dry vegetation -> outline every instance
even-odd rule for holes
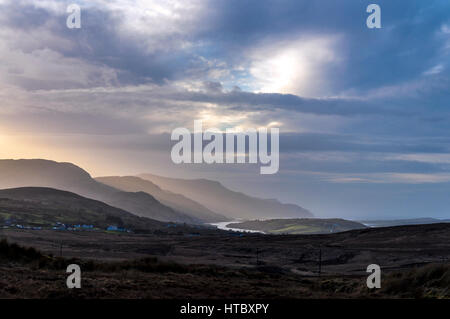
[[[437,264],[418,267],[405,271],[394,271],[383,277],[381,290],[369,291],[365,286],[365,276],[330,276],[314,277],[297,275],[275,266],[258,266],[251,268],[222,267],[215,265],[191,265],[162,261],[155,257],[127,261],[109,262],[72,258],[68,259],[44,254],[33,248],[25,248],[2,239],[0,243],[0,297],[5,298],[176,298],[180,299],[195,298],[337,298],[450,298],[450,264]],[[65,267],[72,263],[80,264],[82,271],[82,289],[67,289],[65,283],[66,278]]]

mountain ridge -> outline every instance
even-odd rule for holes
[[[5,221],[9,219],[17,223],[21,223],[36,226],[51,226],[56,223],[69,224],[88,224],[103,228],[112,225],[120,227],[132,228],[134,230],[143,230],[160,229],[164,227],[164,223],[153,219],[139,217],[127,211],[107,204],[100,201],[84,197],[75,193],[46,187],[23,187],[19,188],[0,189],[0,220]]]
[[[230,221],[225,217],[220,215],[212,211],[200,204],[182,195],[161,189],[159,186],[147,180],[145,180],[135,176],[107,176],[103,177],[96,177],[95,180],[109,186],[128,192],[137,192],[142,191],[150,194],[165,205],[179,211],[185,211],[190,215],[200,219],[206,222],[215,222]]]
[[[157,185],[162,189],[183,195],[201,204],[211,210],[232,219],[279,218],[281,217],[286,218],[290,217],[294,218],[309,217],[313,217],[313,214],[304,208],[294,204],[285,204],[276,199],[263,199],[256,197],[250,196],[244,193],[231,190],[224,186],[220,182],[206,179],[181,179],[165,177],[148,173],[136,175],[139,177],[150,181]]]
[[[122,191],[95,181],[87,171],[72,163],[38,159],[27,160],[26,158],[19,160],[0,160],[0,188],[39,187],[45,187],[68,191],[82,196],[88,198],[98,200],[122,209],[139,216],[171,222],[177,222],[197,224],[202,223],[202,221],[183,213],[174,210],[162,204],[149,194],[136,194]],[[122,201],[117,200],[121,197]]]

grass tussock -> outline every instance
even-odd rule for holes
[[[415,268],[408,271],[396,272],[388,275],[383,281],[382,288],[380,292],[384,294],[393,295],[403,298],[450,298],[450,264],[431,264],[426,266]]]
[[[5,238],[0,241],[0,258],[6,260],[21,262],[30,262],[36,260],[44,256],[40,252],[35,249],[31,247],[26,248],[18,245],[14,243],[9,243]]]
[[[0,241],[0,262],[5,263],[27,265],[35,269],[43,269],[60,270],[64,269],[70,264],[78,264],[83,271],[115,272],[120,271],[134,270],[144,272],[149,272],[162,273],[166,272],[181,273],[186,273],[192,270],[190,265],[184,265],[172,262],[164,262],[159,260],[155,257],[150,257],[141,259],[119,262],[99,262],[91,260],[84,260],[73,258],[69,258],[55,257],[51,255],[46,255],[42,253],[34,248],[30,247],[29,248],[20,246],[14,243],[9,243],[5,238]]]

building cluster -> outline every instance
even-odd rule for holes
[[[59,222],[55,223],[52,228],[54,230],[66,230],[70,231],[81,230],[93,230],[95,229],[93,225],[85,225],[87,224],[79,225],[81,224],[74,225],[70,225]]]
[[[65,224],[60,222],[56,222],[51,226],[50,230],[67,231],[97,231],[104,230],[109,231],[124,232],[131,233],[131,230],[121,227],[114,225],[110,225],[103,229],[90,224]],[[6,229],[14,228],[18,229],[33,230],[41,230],[45,228],[39,226],[32,226],[20,224],[13,219],[10,218],[5,220],[1,228]]]

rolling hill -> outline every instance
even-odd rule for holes
[[[146,218],[142,218],[121,209],[110,206],[100,201],[89,199],[73,193],[49,188],[33,187],[26,187],[24,188],[19,188],[0,190],[0,220],[3,224],[8,220],[13,223],[32,226],[49,227],[59,222],[60,223],[73,225],[80,224],[94,225],[95,227],[104,228],[113,225],[137,231],[145,231],[164,228],[165,224],[158,221]]]
[[[433,218],[417,218],[413,219],[409,219],[387,220],[367,220],[359,221],[362,223],[370,227],[387,227],[407,225],[420,225],[427,224],[446,223],[450,223],[450,220],[446,220]]]
[[[228,218],[235,219],[284,218],[296,218],[313,217],[312,213],[302,207],[292,204],[284,204],[275,199],[263,199],[249,196],[243,193],[233,191],[225,187],[217,181],[202,179],[180,179],[170,178],[149,174],[142,174],[138,176],[152,182],[165,190],[175,193],[181,194],[201,204],[211,210]]]
[[[130,176],[119,177],[115,176],[103,177],[95,178],[95,180],[109,186],[128,192],[144,192],[150,194],[163,204],[172,208],[178,211],[182,211],[200,220],[213,223],[214,222],[220,222],[229,220],[229,218],[217,214],[200,204],[182,195],[163,190],[161,188],[150,181],[142,179],[138,177]]]
[[[0,160],[0,189],[24,187],[45,187],[69,191],[85,197],[95,199],[120,208],[139,216],[146,217],[162,221],[179,222],[197,224],[204,222],[183,212],[176,211],[173,209],[162,204],[152,196],[146,193],[136,193],[124,192],[96,181],[84,170],[74,164],[68,163],[62,163],[46,160],[37,159],[35,160]]]
[[[363,229],[367,227],[362,224],[357,222],[341,219],[273,219],[269,220],[263,220],[247,221],[240,223],[233,223],[226,226],[231,228],[255,230],[270,234],[323,234],[334,233],[358,229]]]

